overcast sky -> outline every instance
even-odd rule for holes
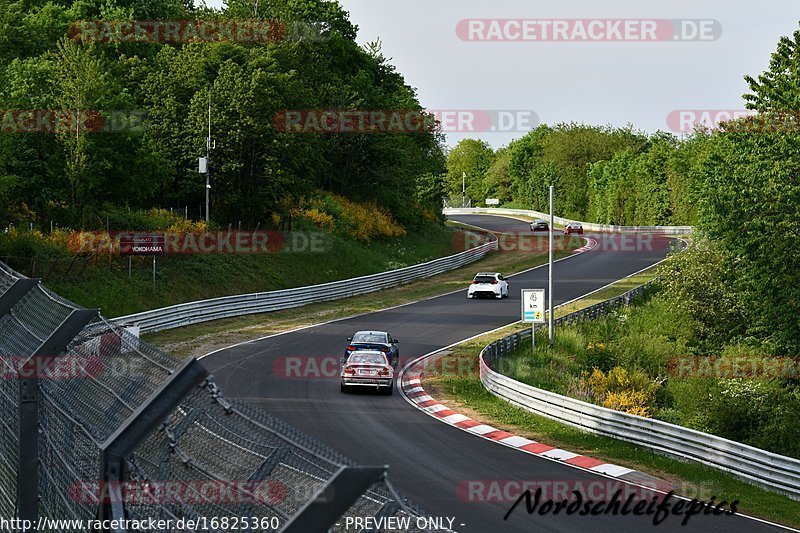
[[[674,110],[735,110],[743,108],[742,94],[748,90],[742,76],[764,71],[781,35],[791,35],[800,21],[800,3],[796,0],[674,0],[658,2],[650,0],[566,0],[554,1],[520,0],[340,0],[359,29],[358,40],[361,44],[381,38],[384,53],[417,91],[422,105],[432,110],[533,110],[541,123],[568,121],[622,126],[629,123],[645,131],[668,130],[667,117]],[[461,19],[699,19],[719,21],[722,32],[718,39],[704,41],[616,42],[466,41],[455,30]],[[452,146],[464,136],[482,138],[496,148],[524,134],[524,130],[511,132],[447,133],[447,143]]]

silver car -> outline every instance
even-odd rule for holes
[[[540,219],[536,219],[530,223],[530,227],[531,231],[549,231],[549,226],[546,220]]]
[[[354,387],[370,388],[381,391],[387,395],[393,394],[394,386],[394,370],[387,357],[383,352],[375,350],[358,350],[353,352],[343,361],[341,373],[341,382],[340,391],[347,392]]]

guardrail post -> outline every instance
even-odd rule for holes
[[[98,310],[73,310],[64,320],[26,361],[17,366],[17,370],[22,369],[31,361],[35,363],[31,372],[25,372],[25,377],[19,380],[19,421],[17,499],[17,514],[18,518],[36,523],[38,519],[39,445],[39,381],[38,370],[41,366],[36,364],[37,358],[58,356],[66,349],[70,342],[88,324],[98,316]],[[33,287],[29,284],[21,284],[20,288]]]
[[[126,478],[125,459],[143,440],[153,432],[193,389],[201,384],[208,376],[208,371],[195,359],[189,359],[179,366],[127,419],[101,446],[99,454],[100,470],[100,499],[97,515],[98,520],[125,519],[125,510],[121,484]],[[125,529],[103,530],[117,533],[124,533]]]
[[[248,487],[253,487],[255,483],[262,481],[271,475],[273,471],[292,451],[288,448],[278,448],[273,451],[251,475],[248,480]],[[243,508],[242,516],[255,516],[253,512],[253,504],[249,503]],[[248,520],[246,531],[252,531],[250,522]]]
[[[389,466],[371,467],[342,466],[328,481],[317,494],[301,508],[295,516],[290,519],[280,531],[284,533],[305,533],[311,531],[327,531],[334,526],[337,520],[375,483],[385,478]]]
[[[0,317],[5,315],[29,292],[40,283],[39,279],[22,278],[15,281],[0,297]]]
[[[401,509],[401,505],[396,500],[390,500],[384,504],[378,512],[374,517],[375,519],[373,523],[378,524],[381,518],[394,516],[397,511]],[[376,528],[372,528],[368,529],[362,529],[360,533],[377,533],[380,531]]]

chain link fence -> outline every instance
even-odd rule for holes
[[[386,466],[361,467],[288,424],[248,404],[226,399],[205,369],[196,360],[182,361],[138,339],[138,335],[49,291],[36,280],[28,279],[0,263],[0,350],[4,379],[0,380],[0,515],[24,518],[48,517],[62,519],[207,519],[203,527],[172,527],[166,531],[336,531],[345,529],[341,517],[425,517],[422,511],[397,493],[386,476]],[[232,525],[245,517],[258,517],[244,528]]]

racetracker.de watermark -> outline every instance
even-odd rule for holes
[[[722,33],[722,25],[717,20],[709,19],[463,19],[456,24],[456,34],[462,41],[481,42],[636,42],[713,41],[719,39]]]
[[[99,357],[84,357],[71,355],[57,356],[26,356],[0,355],[0,378],[9,379],[74,379],[95,378],[99,376],[103,369],[103,360]]]
[[[459,500],[473,503],[506,502],[511,504],[505,515],[506,521],[512,513],[544,516],[561,514],[570,516],[589,517],[602,515],[623,516],[632,515],[649,517],[654,525],[658,525],[674,515],[684,527],[695,515],[731,516],[737,513],[739,500],[718,500],[715,496],[705,499],[694,497],[690,500],[675,497],[675,490],[651,483],[635,485],[616,480],[561,480],[465,480],[457,483],[456,492]]]
[[[108,232],[80,232],[70,242],[69,248],[72,253],[139,255],[204,254],[248,254],[290,252],[325,252],[330,250],[331,244],[329,235],[323,232],[293,231],[289,232],[273,231],[233,231],[222,230],[203,233],[180,233],[174,232],[156,233]]]
[[[84,20],[71,23],[68,29],[68,38],[81,43],[97,42],[108,43],[153,43],[172,44],[198,42],[274,43],[284,40],[289,32],[283,23],[272,20],[229,19],[213,20]]]
[[[115,111],[77,110],[51,109],[30,109],[26,110],[16,109],[0,110],[0,132],[7,134],[18,134],[33,133],[46,134],[115,133],[133,131],[141,131],[149,126],[146,113],[139,110]]]
[[[696,378],[703,379],[732,379],[741,378],[761,380],[784,379],[800,379],[800,357],[772,356],[688,356],[673,357],[667,364],[668,374],[682,379]]]
[[[669,113],[667,117],[667,126],[672,132],[679,133],[691,133],[698,129],[716,129],[723,123],[757,114],[757,111],[747,110],[709,110],[695,109],[693,110],[674,110]]]
[[[727,133],[800,133],[800,111],[787,110],[766,112],[761,112],[754,110],[694,109],[692,110],[674,110],[667,115],[667,125],[670,130],[676,133],[691,133],[698,130],[713,131],[717,130]]]
[[[553,237],[553,251],[572,251],[587,246],[594,252],[620,252],[649,253],[661,251],[673,251],[677,245],[673,239],[653,234],[609,233],[592,233],[583,238],[573,234],[567,235],[560,232]],[[550,243],[547,232],[515,232],[496,234],[499,252],[512,253],[531,253],[536,254],[548,252]],[[452,246],[455,251],[462,251],[474,249],[491,241],[488,236],[471,232],[458,232],[452,238]]]
[[[274,505],[286,499],[291,490],[284,483],[275,480],[257,481],[187,480],[168,480],[166,481],[140,481],[120,482],[76,481],[68,488],[69,496],[72,501],[85,504],[103,503],[124,503],[130,505],[181,504],[220,504],[225,505],[248,504],[263,504]],[[297,496],[297,487],[291,489],[293,498]],[[313,494],[310,489],[306,497],[311,498]]]
[[[480,132],[484,133],[527,132],[539,125],[538,115],[533,110],[481,110],[471,109],[422,110],[381,109],[365,110],[335,109],[325,110],[283,110],[276,113],[273,118],[273,125],[278,131],[292,133],[419,133],[439,131],[446,132]]]
[[[83,43],[99,42],[130,43],[158,43],[162,44],[228,42],[251,43],[275,43],[281,41],[320,41],[329,37],[329,27],[323,22],[294,21],[286,23],[274,20],[237,19],[151,20],[131,20],[84,20],[71,23],[68,28],[68,35],[73,41]]]

